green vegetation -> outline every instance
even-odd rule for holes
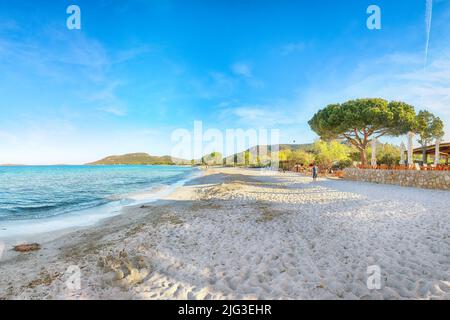
[[[387,143],[384,144],[380,143],[377,144],[376,153],[377,164],[382,164],[391,165],[398,164],[400,160],[400,147]],[[354,161],[360,161],[360,155],[359,151],[355,148],[353,148],[349,156]],[[366,150],[366,157],[367,159],[371,158],[372,154],[372,149],[370,145]]]
[[[313,144],[281,144],[276,146],[274,145],[260,145],[252,147],[245,151],[229,156],[225,160],[227,165],[242,165],[254,167],[266,167],[271,165],[271,156],[275,149],[278,149],[279,156],[283,159],[283,157],[286,161],[285,155],[297,152],[298,151],[306,151],[311,150]],[[294,160],[291,157],[290,160]]]
[[[333,168],[336,169],[342,169],[352,165],[352,161],[350,156],[354,148],[336,140],[328,141],[320,140],[310,145],[305,149],[301,149],[293,151],[288,149],[282,150],[279,153],[279,160],[286,163],[289,168],[299,165],[307,167],[315,162],[322,170],[328,171]]]
[[[390,166],[397,164],[399,164],[400,158],[400,152],[401,152],[399,147],[389,144],[385,143],[387,144],[382,144],[377,146],[376,153],[377,163],[380,164],[384,164]],[[370,150],[371,154],[372,150]]]
[[[251,152],[250,151],[246,151],[245,153],[244,151],[244,162],[246,166],[247,164],[247,166],[251,164],[252,162],[253,164],[253,157]]]
[[[342,170],[344,169],[352,166],[353,162],[351,159],[347,159],[345,160],[341,160],[334,163],[333,164],[331,168],[333,170],[338,170],[336,171]]]
[[[89,163],[86,165],[171,165],[175,164],[174,161],[178,164],[189,164],[190,162],[186,160],[177,159],[173,159],[169,156],[151,156],[146,153],[133,153],[129,154],[110,156],[95,162]]]
[[[306,151],[302,150],[294,151],[286,149],[279,152],[280,161],[287,162],[287,166],[291,168],[297,165],[307,166],[316,163],[323,171],[337,170],[341,170],[345,168],[350,167],[356,162],[360,160],[360,153],[358,149],[353,146],[338,140],[334,140],[328,141],[318,140]],[[394,145],[386,143],[386,144],[377,144],[376,155],[377,163],[391,166],[399,163],[400,157],[400,148]],[[369,145],[365,150],[366,158],[370,158],[372,153],[372,149]]]
[[[350,154],[352,148],[335,140],[327,142],[319,140],[314,145],[315,160],[316,164],[320,166],[323,170],[329,171],[335,163],[341,163],[341,165],[346,161],[350,160],[349,154]]]
[[[294,161],[299,164],[306,166],[308,166],[314,163],[315,159],[314,154],[311,153],[304,150],[297,150],[292,152],[288,160]]]
[[[362,164],[367,164],[367,158],[366,150],[371,140],[385,135],[394,136],[402,135],[413,129],[415,125],[416,117],[414,107],[402,102],[389,102],[382,99],[375,98],[371,99],[363,99],[351,100],[341,104],[332,104],[317,112],[309,122],[311,129],[319,135],[324,140],[341,139],[345,139],[355,147],[360,154],[360,160]]]
[[[217,152],[213,152],[208,155],[203,156],[201,160],[201,163],[204,165],[222,165],[223,163],[223,157],[221,153]]]
[[[442,138],[444,135],[444,124],[440,118],[427,111],[422,110],[418,114],[416,118],[416,123],[415,132],[420,136],[418,141],[422,148],[422,160],[425,165],[427,162],[427,155],[426,150],[428,145],[429,145],[436,139]]]
[[[279,160],[282,161],[288,161],[294,165],[296,164],[300,164],[306,166],[312,164],[315,160],[314,154],[310,152],[301,149],[292,151],[293,150],[288,149],[284,149],[279,152]]]

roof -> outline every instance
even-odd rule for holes
[[[450,142],[444,142],[446,143],[441,143],[439,146],[439,150],[441,155],[448,156],[450,155]],[[427,147],[426,152],[428,154],[434,155],[435,153],[435,145],[431,145]],[[421,147],[413,149],[413,153],[416,154],[422,154],[422,148]]]

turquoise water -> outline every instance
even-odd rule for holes
[[[155,192],[160,189],[186,179],[193,174],[194,170],[189,167],[167,166],[118,166],[32,166],[0,167],[0,221],[13,220],[11,221],[41,219],[65,215],[70,212],[75,212],[97,207],[113,202],[119,202],[124,205],[133,203],[130,193],[155,190]]]

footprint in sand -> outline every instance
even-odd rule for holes
[[[249,269],[245,269],[241,272],[240,276],[241,274],[241,281],[239,282],[243,283],[247,282],[249,279],[251,274],[251,270]]]
[[[427,298],[430,293],[431,287],[433,285],[425,280],[421,279],[422,280],[417,281],[415,287],[415,291],[418,297],[423,298]]]
[[[211,300],[212,298],[212,296],[210,292],[211,289],[207,287],[205,288],[204,288],[197,293],[195,298],[198,300]]]
[[[448,293],[450,293],[450,281],[440,281],[440,282],[439,286],[442,291]]]
[[[225,278],[225,280],[231,290],[236,291],[239,283],[239,279],[236,277],[232,278],[228,276],[228,277]]]

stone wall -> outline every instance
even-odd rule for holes
[[[435,189],[450,190],[450,171],[430,171],[408,170],[378,170],[366,169],[348,168],[344,170],[344,179],[348,180],[370,182],[384,184],[391,184],[403,186],[424,188],[429,189]]]

